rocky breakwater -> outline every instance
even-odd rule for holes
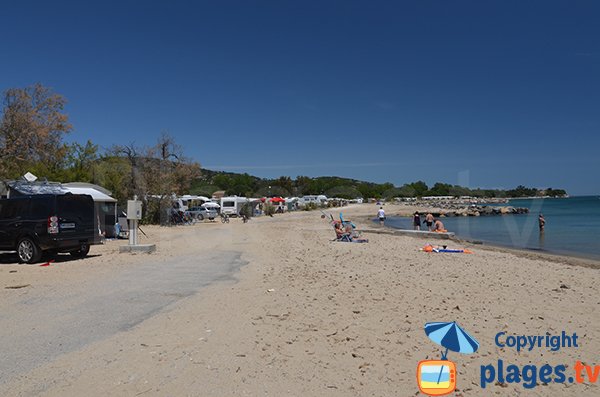
[[[502,206],[486,206],[472,205],[467,207],[449,208],[440,212],[439,216],[444,216],[448,217],[457,216],[489,216],[496,215],[519,214],[528,214],[530,209],[522,207]]]

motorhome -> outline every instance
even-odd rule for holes
[[[300,206],[305,206],[311,203],[314,203],[318,205],[326,205],[327,203],[328,198],[324,195],[307,195],[300,198],[298,202]]]
[[[184,212],[188,210],[189,208],[194,206],[198,206],[206,202],[210,201],[210,199],[204,196],[186,195],[182,195],[184,196],[174,197],[173,202],[175,203],[174,207],[180,211]]]
[[[222,197],[220,203],[221,209],[221,213],[229,215],[239,215],[243,205],[250,202],[249,198],[243,197],[232,196],[230,197]]]

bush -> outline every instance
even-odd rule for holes
[[[319,207],[316,203],[312,202],[311,202],[307,204],[302,208],[305,211],[309,211],[318,209]]]
[[[243,204],[240,210],[240,216],[244,215],[249,218],[253,215],[253,207],[251,203],[246,203],[244,204]]]
[[[263,209],[264,211],[264,215],[271,216],[275,213],[276,209],[274,208],[276,207],[269,203],[268,203],[266,204],[265,204]]]

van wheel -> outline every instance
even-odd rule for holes
[[[86,256],[89,253],[90,247],[88,243],[82,243],[79,250],[73,251],[70,252],[71,256],[78,258],[82,258]]]
[[[20,261],[29,264],[34,263],[40,260],[42,252],[36,245],[34,241],[30,237],[25,237],[18,242],[17,251]]]

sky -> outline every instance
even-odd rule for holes
[[[399,185],[418,180],[488,188],[512,188],[520,184],[536,187],[566,188],[571,194],[600,194],[600,158],[600,2],[593,1],[255,1],[6,1],[0,13],[0,90],[42,83],[68,99],[66,110],[75,129],[66,139],[83,143],[89,139],[105,148],[115,144],[153,145],[162,132],[169,132],[184,148],[186,155],[207,168],[270,177],[283,175],[338,176]]]

